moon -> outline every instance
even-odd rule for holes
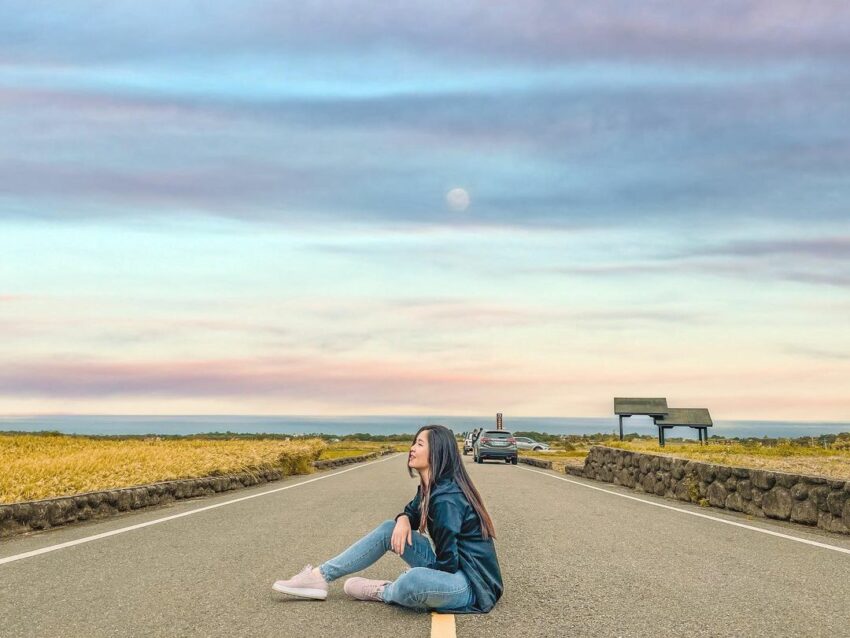
[[[461,212],[465,211],[469,207],[471,200],[468,192],[462,188],[452,188],[446,195],[446,201],[449,208],[454,211]]]

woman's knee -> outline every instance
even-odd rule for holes
[[[419,607],[423,606],[425,596],[421,590],[421,577],[427,568],[421,567],[414,567],[407,570],[396,579],[393,584],[393,592],[399,604],[410,607]]]
[[[395,527],[395,520],[386,520],[377,527],[375,531],[379,533],[386,538],[390,539],[393,531]]]

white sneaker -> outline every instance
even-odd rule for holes
[[[322,600],[327,599],[328,589],[328,585],[322,576],[316,576],[312,573],[313,567],[308,564],[302,571],[291,578],[287,580],[278,580],[273,585],[273,590],[279,592],[303,598]]]
[[[359,577],[354,577],[346,580],[344,584],[344,592],[351,597],[359,600],[382,601],[381,595],[385,586],[393,581],[385,580],[372,580]]]

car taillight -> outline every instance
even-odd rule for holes
[[[514,444],[516,444],[516,439],[512,437],[507,439],[509,443]]]
[[[488,443],[492,440],[489,438],[488,438],[485,437],[481,439],[483,443]]]

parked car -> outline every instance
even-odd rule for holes
[[[515,437],[517,446],[520,449],[532,450],[534,451],[549,450],[550,446],[545,443],[539,442],[527,437]]]
[[[473,445],[473,454],[475,462],[480,463],[487,459],[495,459],[499,460],[504,459],[504,461],[516,465],[518,457],[517,446],[517,441],[511,432],[503,430],[486,430],[481,432],[477,439]]]
[[[473,445],[475,436],[475,432],[470,432],[466,434],[463,445],[463,455],[467,455],[469,452],[473,451]]]

